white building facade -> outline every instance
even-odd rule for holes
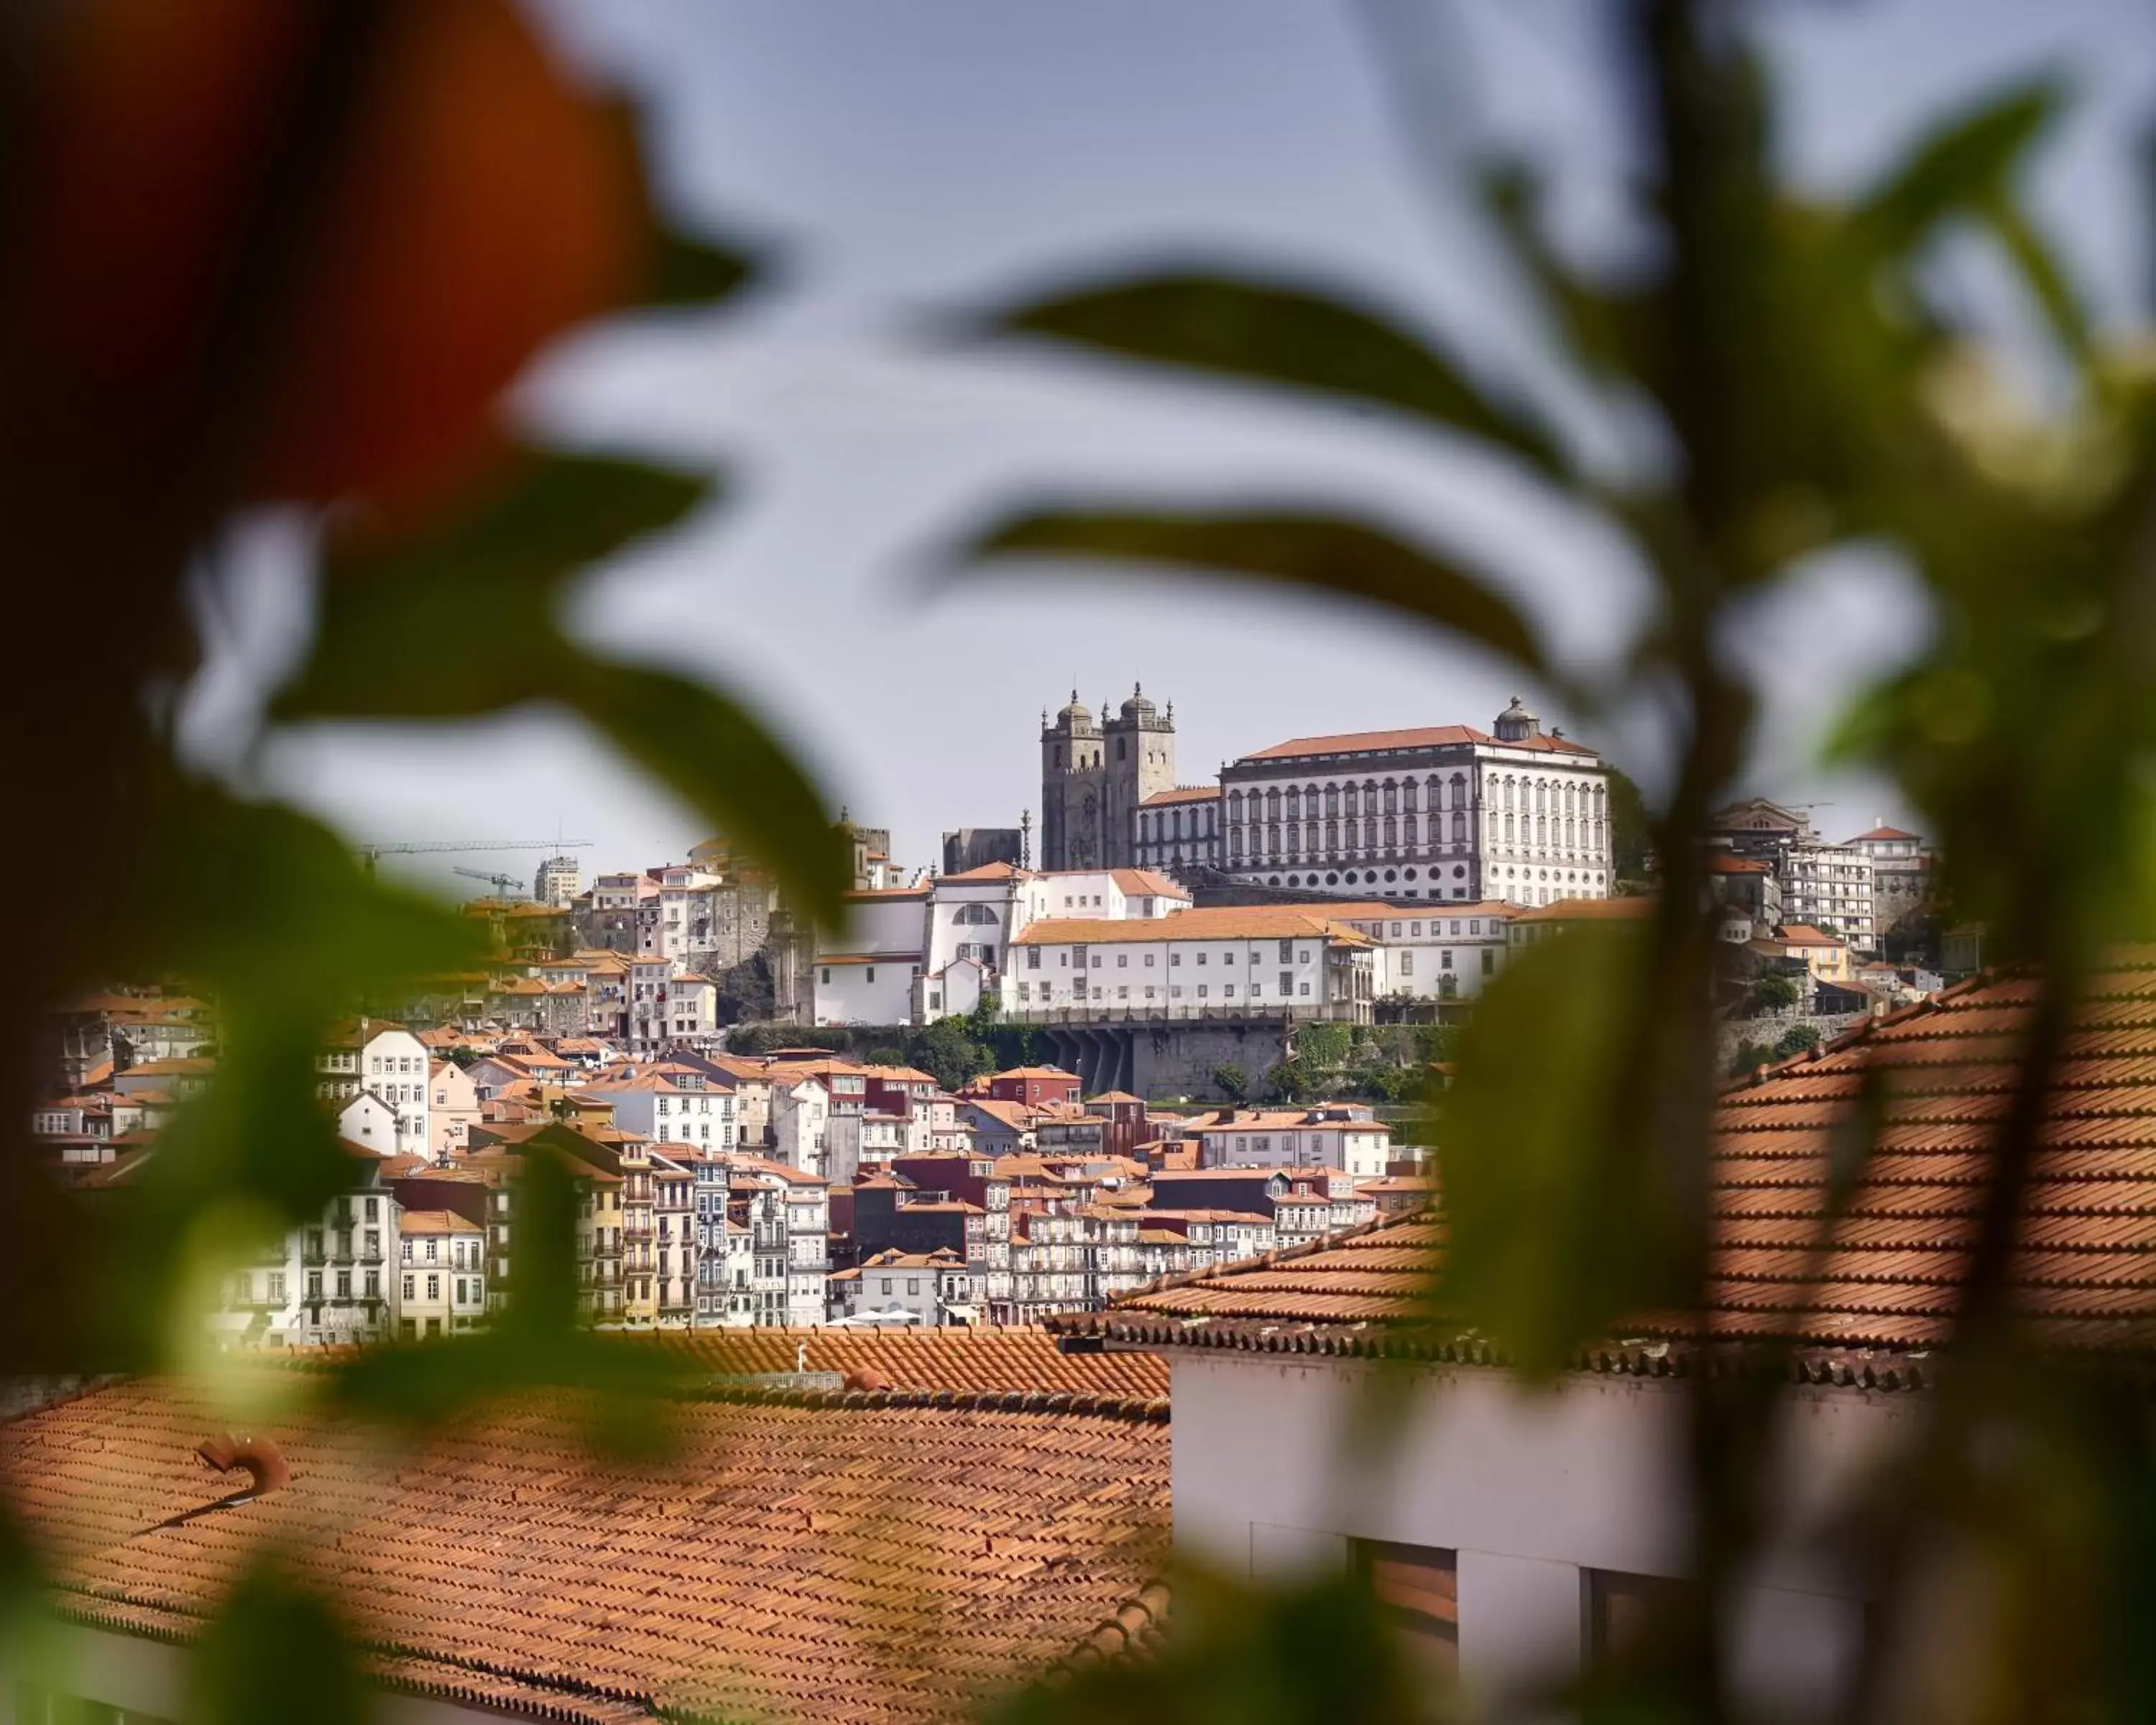
[[[1608,770],[1594,750],[1541,729],[1538,719],[1516,699],[1489,734],[1463,726],[1296,739],[1240,758],[1222,771],[1223,870],[1243,882],[1297,890],[1374,889],[1388,899],[1499,900],[1531,905],[1607,895],[1613,878]]]
[[[1034,924],[1018,937],[1012,969],[1004,978],[1004,1014],[1009,1018],[1292,1016],[1365,1021],[1371,1018],[1376,974],[1369,937],[1324,914],[1324,907],[1256,906],[1182,911],[1161,918],[1113,922],[1056,918]]]

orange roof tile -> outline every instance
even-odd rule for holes
[[[1720,1101],[1712,1175],[1717,1250],[1709,1306],[1718,1332],[1730,1339],[1771,1338],[1841,1352],[1924,1349],[1949,1341],[1986,1194],[1993,1136],[2009,1111],[2015,1050],[2035,986],[2027,978],[1989,978],[1875,1021],[1836,1043],[1727,1090]],[[2120,952],[2090,983],[2058,1068],[2042,1141],[2023,1197],[2022,1243],[2013,1269],[2015,1297],[2032,1339],[2059,1348],[2156,1348],[2156,947]],[[1441,1218],[1426,1214],[1255,1265],[1163,1282],[1111,1309],[1109,1323],[1316,1324],[1432,1319],[1423,1293],[1443,1238]],[[1871,1074],[1885,1089],[1881,1127],[1868,1163],[1845,1200],[1823,1263],[1811,1263],[1810,1246],[1829,1214],[1832,1141]],[[1690,1321],[1648,1314],[1626,1322],[1627,1335],[1683,1337]]]
[[[1166,1553],[1168,1481],[1165,1404],[1063,1394],[855,1393],[828,1407],[803,1396],[722,1397],[673,1408],[677,1445],[668,1460],[608,1466],[583,1450],[576,1409],[526,1398],[408,1450],[330,1419],[257,1428],[290,1462],[290,1482],[256,1499],[198,1514],[233,1493],[193,1453],[222,1424],[211,1405],[172,1380],[128,1380],[0,1426],[0,1466],[26,1533],[49,1564],[60,1611],[122,1631],[191,1637],[257,1550],[280,1548],[299,1580],[337,1599],[376,1671],[388,1685],[515,1716],[606,1725],[655,1717],[816,1717],[849,1725],[970,1717],[991,1691],[1056,1664],[1132,1599]]]
[[[1542,906],[1515,909],[1511,914],[1514,923],[1579,921],[1618,921],[1645,919],[1652,914],[1655,901],[1644,896],[1597,899],[1582,898],[1564,900]]]
[[[1178,786],[1168,790],[1158,792],[1142,799],[1141,807],[1152,807],[1178,803],[1217,801],[1220,794],[1218,786]]]
[[[939,878],[943,883],[988,883],[1019,878],[1027,873],[1006,861],[996,860],[968,870],[944,875]]]
[[[1323,754],[1342,754],[1416,749],[1463,744],[1497,744],[1500,740],[1472,726],[1455,725],[1295,738],[1238,758],[1238,762],[1268,761]],[[1502,747],[1552,752],[1591,754],[1594,752],[1571,741],[1547,735],[1539,735],[1520,741],[1502,742]]]

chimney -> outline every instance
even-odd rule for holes
[[[266,1439],[247,1437],[237,1439],[228,1433],[218,1433],[198,1445],[195,1452],[208,1466],[226,1473],[236,1468],[246,1471],[251,1481],[248,1494],[257,1498],[285,1486],[290,1479],[290,1468],[275,1444]]]

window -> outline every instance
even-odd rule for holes
[[[341,1271],[336,1273],[336,1294],[339,1300],[349,1300],[352,1296],[352,1274],[351,1271]]]
[[[1481,973],[1486,977],[1493,974],[1496,966],[1496,954],[1494,949],[1484,948],[1481,954]]]
[[[1040,968],[1040,950],[1037,947],[1028,947],[1026,957],[1026,968],[1029,969],[1037,969]]]
[[[285,1271],[270,1271],[267,1277],[267,1299],[273,1303],[282,1304],[286,1297],[286,1282]]]
[[[1440,970],[1450,971],[1453,969],[1453,952],[1450,948],[1440,949]]]
[[[1352,1543],[1353,1565],[1413,1663],[1426,1673],[1452,1678],[1458,1671],[1457,1561],[1454,1551],[1383,1542],[1357,1540]]]
[[[1666,1614],[1682,1597],[1689,1584],[1681,1580],[1590,1569],[1584,1575],[1586,1596],[1585,1627],[1589,1656],[1599,1663],[1614,1656],[1620,1657],[1640,1647],[1658,1614]]]
[[[1281,995],[1284,998],[1290,996],[1293,990],[1294,978],[1291,972],[1283,971],[1279,973],[1279,988]]]
[[[1404,977],[1413,974],[1414,966],[1414,953],[1410,951],[1404,951],[1400,955],[1399,973]]]

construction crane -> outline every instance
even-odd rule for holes
[[[384,855],[453,854],[521,850],[540,850],[552,852],[590,847],[593,841],[558,839],[551,841],[427,841],[411,843],[363,844],[357,848],[368,874],[374,873],[378,859]]]
[[[518,878],[503,874],[476,870],[456,865],[452,871],[458,875],[488,882],[495,887],[498,895],[504,896],[521,890],[521,883]]]

